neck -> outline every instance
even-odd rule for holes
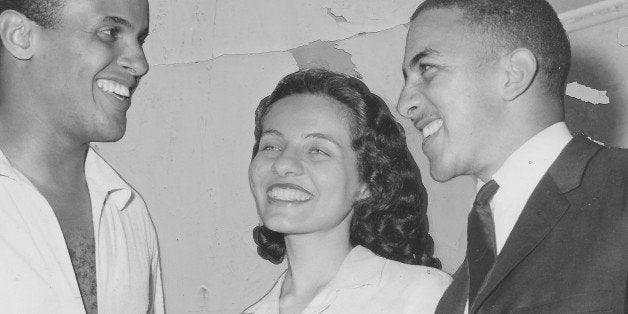
[[[506,160],[520,147],[530,139],[546,128],[558,122],[564,121],[564,116],[562,105],[559,100],[554,100],[548,97],[543,99],[543,101],[531,102],[524,99],[509,106],[518,110],[509,112],[500,127],[500,131],[494,132],[494,140],[491,146],[484,149],[488,161],[482,169],[474,175],[485,182],[488,182],[492,177],[501,167]]]
[[[348,226],[342,230],[335,230],[322,234],[308,234],[286,235],[285,239],[288,264],[288,269],[282,290],[282,296],[289,295],[298,296],[309,295],[312,297],[333,279],[352,248],[349,240]]]
[[[74,137],[71,133],[53,124],[52,119],[47,116],[47,108],[52,105],[45,102],[37,88],[30,85],[33,78],[27,76],[30,72],[23,68],[2,62],[0,85],[0,148],[11,164],[28,178],[37,186],[72,188],[85,182],[84,173],[84,161],[90,143]]]
[[[5,115],[0,109],[0,148],[13,167],[19,170],[37,186],[63,186],[70,187],[85,182],[84,173],[84,162],[90,143],[77,143],[61,133],[50,133],[44,128],[39,128],[36,121],[29,121],[23,124],[24,120],[12,119],[12,115]]]

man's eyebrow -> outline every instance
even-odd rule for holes
[[[132,24],[127,20],[123,18],[116,16],[107,16],[103,18],[103,22],[106,22],[118,24],[125,26],[132,29],[134,28]]]
[[[440,53],[439,52],[435,50],[430,48],[427,48],[422,51],[416,54],[410,61],[408,65],[410,69],[411,68],[415,67],[421,60],[422,59],[429,56],[437,55]]]
[[[134,27],[132,23],[125,19],[117,16],[107,16],[103,18],[103,22],[105,22],[119,24],[126,27],[130,29],[134,29]],[[148,36],[148,29],[141,30],[140,37],[145,38]]]
[[[438,55],[440,54],[438,51],[431,48],[427,48],[422,51],[416,54],[410,61],[408,65],[408,69],[414,68],[421,60],[423,58],[434,55]],[[402,67],[402,71],[404,79],[408,78],[407,77],[407,74],[406,69]]]
[[[317,138],[321,139],[326,140],[332,143],[340,148],[343,146],[330,136],[326,134],[320,133],[311,133],[307,135],[306,134],[306,138]]]

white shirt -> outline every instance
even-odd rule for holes
[[[10,165],[4,154],[0,150],[0,313],[85,313],[81,296],[66,244],[60,226],[52,209],[47,201],[24,175]],[[143,199],[90,147],[85,162],[85,173],[91,200],[95,242],[98,312],[103,313],[145,313],[149,312],[164,313],[164,308],[158,245],[155,231]]]
[[[500,186],[490,203],[495,227],[497,253],[499,254],[533,191],[549,168],[569,142],[573,138],[564,122],[559,122],[543,130],[527,141],[508,157],[508,158],[492,177]],[[484,183],[478,180],[478,192]]]
[[[316,295],[303,312],[303,314],[320,313],[411,313],[433,313],[442,295],[451,282],[451,277],[438,269],[422,266],[404,264],[377,256],[369,250],[361,246],[356,246],[344,260],[334,279]],[[244,313],[266,314],[270,313],[274,314],[279,313],[279,300],[281,288],[286,275],[285,271],[279,278],[273,287],[260,301],[246,309]]]
[[[495,227],[497,254],[499,254],[508,238],[529,198],[542,178],[556,159],[572,138],[572,136],[564,122],[558,122],[541,131],[527,141],[508,157],[503,164],[491,178],[498,183],[499,188],[490,203]],[[486,183],[478,180],[477,191]],[[468,313],[468,303],[464,313]]]

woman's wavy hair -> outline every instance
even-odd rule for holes
[[[428,232],[428,221],[426,210],[428,201],[426,190],[422,183],[419,169],[407,149],[405,135],[402,127],[392,115],[388,107],[382,99],[369,91],[366,85],[358,79],[323,69],[308,69],[289,74],[280,81],[271,95],[262,99],[255,112],[255,143],[253,149],[253,159],[257,154],[262,133],[263,120],[275,102],[290,95],[301,94],[321,95],[336,100],[343,105],[352,118],[351,128],[352,146],[357,156],[358,170],[361,181],[366,183],[370,192],[369,196],[357,201],[352,205],[353,213],[350,230],[350,240],[352,245],[362,245],[381,257],[409,264],[423,265],[440,268],[440,261],[433,257],[433,241]],[[253,232],[258,254],[263,258],[277,264],[281,262],[285,254],[285,244],[283,234],[269,229],[264,226],[257,226]]]

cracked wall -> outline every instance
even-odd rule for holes
[[[167,307],[169,313],[236,313],[263,295],[286,266],[270,264],[257,256],[251,233],[258,220],[248,185],[247,173],[253,141],[254,110],[261,99],[270,93],[281,77],[303,67],[322,66],[360,77],[394,109],[403,80],[400,71],[408,19],[418,0],[320,0],[227,1],[223,0],[149,0],[151,4],[151,34],[145,46],[151,68],[135,95],[129,115],[127,134],[119,143],[96,144],[98,149],[146,199],[159,236]],[[569,80],[596,91],[605,91],[609,101],[606,105],[592,105],[587,97],[567,97],[567,120],[572,129],[585,131],[598,141],[628,146],[626,78],[628,68],[626,40],[626,18],[570,33],[574,50],[574,64]],[[466,214],[474,196],[474,186],[471,178],[460,178],[444,184],[437,183],[429,178],[426,158],[420,150],[420,136],[407,121],[401,120],[407,131],[409,146],[421,169],[430,197],[429,211],[430,231],[436,241],[436,255],[442,260],[445,271],[453,272],[462,260],[466,243]]]

